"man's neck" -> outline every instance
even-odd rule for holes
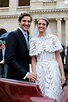
[[[18,28],[21,30],[23,34],[27,33],[27,31],[25,31],[20,27]]]

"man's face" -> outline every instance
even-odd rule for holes
[[[19,26],[25,31],[27,31],[30,27],[31,22],[31,18],[29,16],[25,16],[24,19],[23,17],[19,23]]]
[[[1,47],[3,50],[5,48],[5,44],[2,44]]]

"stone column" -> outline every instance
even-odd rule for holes
[[[65,22],[65,45],[68,46],[68,18],[64,18]]]
[[[62,43],[62,35],[61,22],[62,18],[56,18],[57,22],[57,35],[61,43]]]
[[[9,12],[11,13],[15,13],[16,11],[16,9],[18,5],[18,0],[9,0]]]
[[[30,36],[33,36],[34,32],[35,25],[35,21],[36,20],[32,19],[30,30]]]

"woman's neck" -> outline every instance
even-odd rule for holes
[[[46,36],[46,33],[39,33],[39,37],[42,36]]]

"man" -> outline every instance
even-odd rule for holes
[[[28,28],[29,30],[32,19],[31,15],[27,13],[22,13],[19,17],[18,22],[19,20],[19,25],[18,29],[12,32],[11,31],[6,40],[6,44],[5,57],[5,62],[8,66],[7,78],[21,80],[27,80],[29,79],[34,81],[36,79],[36,75],[33,73],[29,73],[29,57],[28,42],[28,37],[29,33]],[[24,35],[26,34],[27,36]]]
[[[0,40],[0,77],[3,77],[4,73],[4,67],[2,61],[3,57],[2,56],[2,50],[1,46],[2,44],[2,40]]]
[[[2,50],[1,46],[2,44],[2,40],[0,40],[0,63],[2,60]]]
[[[0,77],[5,77],[5,72],[4,74],[5,68],[4,65],[5,67],[4,60],[5,48],[5,41],[0,40]]]
[[[63,50],[60,54],[61,54],[61,56],[63,64],[64,64],[65,52],[65,45],[62,44]]]

